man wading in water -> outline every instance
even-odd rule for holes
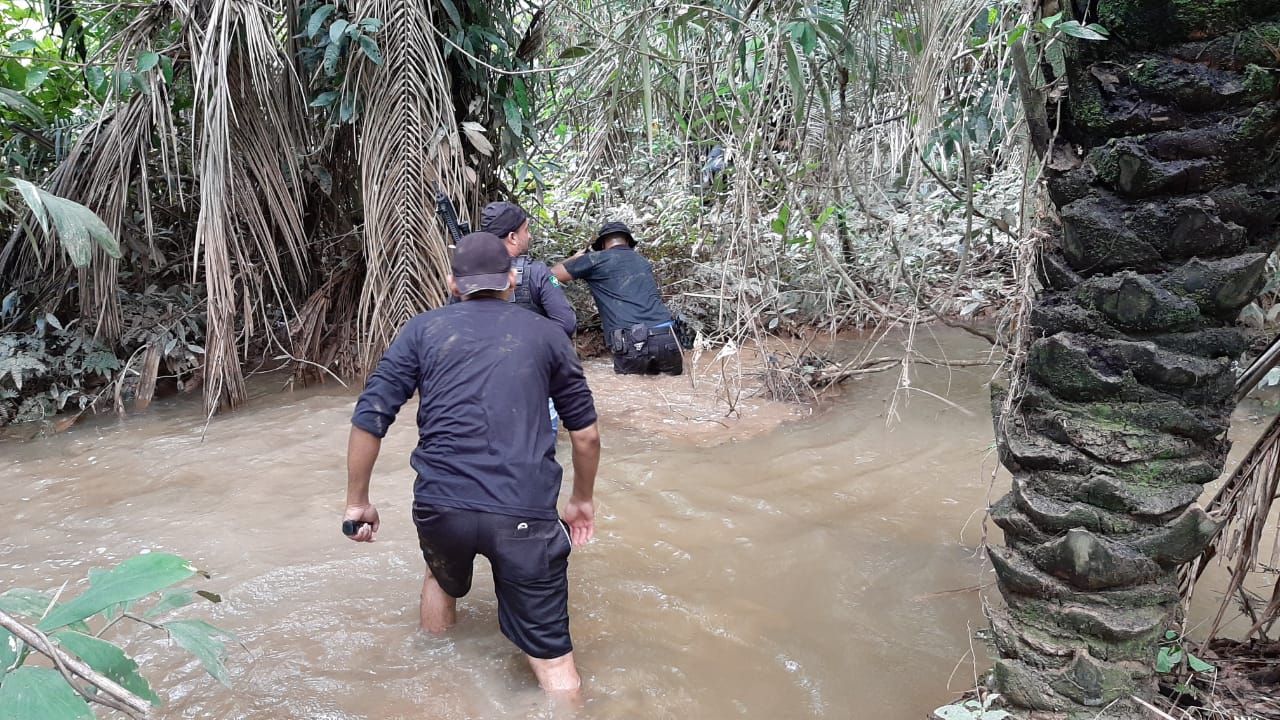
[[[513,203],[500,201],[487,204],[482,211],[481,231],[490,233],[502,239],[512,259],[512,268],[518,277],[511,301],[558,323],[571,338],[576,330],[576,316],[559,282],[550,272],[546,264],[532,259],[529,254],[532,237],[528,213]]]
[[[681,374],[683,365],[682,351],[674,331],[673,317],[661,300],[651,264],[634,250],[636,241],[628,227],[619,221],[604,224],[591,248],[596,252],[588,253],[583,250],[554,267],[551,272],[564,284],[578,278],[587,282],[599,310],[607,344],[614,355],[614,372],[620,374]]]
[[[532,259],[529,254],[531,239],[529,216],[521,207],[509,202],[500,201],[487,204],[482,211],[481,231],[490,233],[502,239],[512,260],[512,269],[516,275],[515,287],[510,301],[558,323],[571,339],[576,329],[576,316],[559,282],[544,263]],[[553,436],[558,433],[558,419],[553,402],[548,401]],[[460,299],[455,296],[450,299],[451,303]]]
[[[409,321],[377,365],[356,405],[349,442],[346,520],[362,523],[351,539],[370,543],[379,528],[379,516],[369,497],[370,477],[383,438],[401,406],[417,391],[420,399],[417,420],[420,439],[410,458],[416,473],[413,516],[427,568],[421,599],[421,627],[428,632],[442,633],[456,622],[456,599],[470,591],[475,554],[487,556],[493,569],[500,628],[526,655],[544,691],[571,694],[580,686],[569,635],[567,566],[571,546],[589,542],[594,532],[593,490],[600,445],[593,399],[572,345],[561,327],[508,301],[516,280],[503,240],[481,231],[462,237],[455,252],[449,286],[464,302],[420,314]],[[556,459],[545,399],[551,397],[572,440],[573,491],[560,518],[555,510],[563,472]]]

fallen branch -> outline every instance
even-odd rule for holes
[[[1163,711],[1135,695],[1130,697],[1132,699],[1145,708],[1154,713],[1160,718],[1170,720],[1177,720],[1173,716]]]
[[[840,383],[852,377],[887,371],[900,366],[905,359],[901,357],[881,357],[868,360],[859,360],[841,365],[837,364],[829,365],[804,374],[810,384],[823,387]],[[933,366],[955,368],[981,366],[999,364],[992,361],[983,360],[975,361],[948,361],[919,356],[909,362],[919,362]]]
[[[45,634],[0,610],[0,626],[52,661],[70,685],[89,701],[98,703],[125,713],[134,718],[148,718],[151,707],[150,703],[94,670],[86,663],[52,643]],[[105,696],[86,693],[72,675],[83,679],[103,692]]]

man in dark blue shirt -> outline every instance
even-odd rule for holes
[[[558,323],[571,338],[576,329],[576,316],[558,280],[552,275],[546,264],[532,259],[529,254],[531,239],[528,214],[519,206],[509,202],[500,201],[487,204],[482,211],[481,231],[491,233],[503,240],[513,260],[513,269],[518,276],[512,301]]]
[[[461,238],[453,259],[449,287],[463,302],[420,314],[409,321],[378,364],[356,404],[348,448],[347,520],[364,522],[352,539],[371,542],[381,522],[369,498],[370,477],[384,437],[402,405],[417,391],[419,441],[410,458],[416,474],[413,516],[427,568],[422,594],[421,625],[428,632],[441,633],[456,621],[456,599],[470,591],[475,554],[486,555],[493,569],[501,631],[526,653],[539,682],[547,692],[575,692],[580,683],[568,630],[567,560],[572,544],[585,544],[594,533],[593,487],[599,459],[599,438],[592,396],[571,343],[560,327],[507,301],[515,282],[509,254],[499,237],[481,231]],[[563,472],[556,459],[545,402],[551,397],[572,440],[573,491],[560,517],[555,511]]]
[[[587,281],[597,305],[607,343],[614,355],[614,371],[620,374],[682,374],[682,352],[673,330],[673,317],[660,298],[651,263],[634,251],[636,242],[629,228],[624,223],[612,222],[604,225],[593,244],[591,253],[580,252],[554,267],[551,272],[564,284],[576,279]]]
[[[544,263],[532,260],[529,254],[531,239],[528,214],[519,206],[509,202],[500,201],[487,204],[481,214],[481,229],[502,239],[513,261],[513,270],[516,274],[516,285],[510,301],[558,323],[571,338],[576,330],[576,316],[564,293],[563,288]],[[558,417],[553,403],[549,401],[552,435],[558,434]]]

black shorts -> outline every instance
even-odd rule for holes
[[[464,597],[471,588],[474,560],[477,554],[485,556],[492,566],[501,630],[513,643],[530,656],[542,659],[558,658],[572,651],[568,619],[568,587],[567,568],[571,545],[567,529],[560,520],[533,519],[445,507],[416,505],[412,510],[421,548],[429,570],[444,591],[454,598]]]

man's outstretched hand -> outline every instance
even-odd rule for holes
[[[593,538],[594,530],[594,505],[592,500],[582,500],[571,497],[562,515],[562,519],[569,527],[571,541],[574,546],[584,545]]]

